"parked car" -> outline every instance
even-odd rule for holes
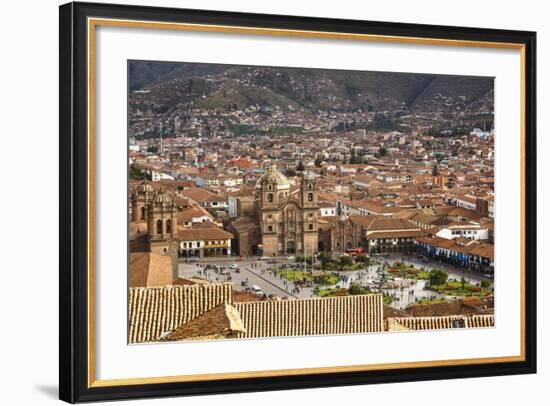
[[[263,256],[259,258],[259,260],[264,261],[266,261],[270,259],[271,258],[267,256]]]
[[[256,294],[259,295],[263,295],[263,292],[261,288],[257,285],[252,285],[251,287],[251,291]]]
[[[191,257],[190,257],[186,260],[189,262],[197,262],[199,259],[199,257],[193,256]]]
[[[291,255],[289,256],[287,256],[286,259],[290,261],[294,261],[295,260],[295,256]]]
[[[238,265],[236,264],[231,264],[229,267],[229,269],[237,269],[238,267]]]
[[[237,268],[233,271],[236,273],[240,273],[240,269],[238,268]]]

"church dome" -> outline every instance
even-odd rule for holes
[[[268,168],[266,172],[257,180],[256,184],[256,188],[259,189],[261,188],[263,184],[269,185],[270,184],[276,184],[276,190],[286,190],[290,189],[290,183],[286,176],[279,172],[275,164],[271,164]]]
[[[154,192],[154,188],[148,183],[143,182],[143,183],[140,184],[137,189],[139,193],[143,194],[146,193],[152,193]]]
[[[155,203],[170,204],[172,203],[172,199],[165,193],[162,191],[160,191],[156,196],[154,200]]]

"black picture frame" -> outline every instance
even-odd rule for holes
[[[60,270],[59,279],[60,353],[59,398],[68,402],[75,402],[188,395],[228,393],[429,380],[536,373],[536,78],[536,33],[533,32],[333,19],[165,8],[85,3],[70,3],[60,6],[60,33],[59,37],[60,61],[60,196]],[[469,365],[426,367],[358,372],[346,372],[188,382],[159,383],[90,387],[88,376],[88,281],[86,277],[88,262],[87,240],[88,236],[87,147],[87,22],[87,17],[96,17],[169,22],[300,30],[307,31],[339,32],[388,36],[520,44],[525,48],[525,111],[524,116],[525,138],[524,198],[525,256],[524,308],[525,359],[521,361]]]

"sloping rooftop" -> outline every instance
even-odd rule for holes
[[[448,329],[453,328],[453,322],[458,321],[463,322],[463,328],[483,328],[494,327],[494,315],[473,315],[469,316],[459,315],[453,315],[451,316],[427,317],[408,317],[388,318],[387,321],[389,331],[413,330],[425,330]]]
[[[232,287],[230,283],[204,285],[206,284],[171,286],[156,288],[130,288],[128,299],[129,323],[129,343],[141,343],[158,341],[163,333],[174,330],[182,324],[187,323],[220,304],[232,302]]]
[[[150,252],[131,252],[129,259],[129,287],[149,287],[170,285],[173,281],[171,257]]]
[[[192,241],[215,240],[226,240],[234,238],[232,234],[220,228],[213,224],[200,223],[202,224],[188,229],[179,229],[177,233],[178,239],[182,241]]]
[[[356,295],[326,298],[238,303],[233,306],[238,310],[247,333],[240,333],[237,337],[244,338],[337,334],[376,332],[383,331],[383,304],[381,295]]]
[[[181,325],[174,330],[166,333],[162,335],[162,341],[177,341],[185,339],[195,339],[207,337],[227,337],[233,334],[246,332],[237,310],[229,304],[225,303],[217,306],[187,323]]]

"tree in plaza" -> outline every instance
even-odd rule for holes
[[[366,266],[369,266],[370,262],[370,260],[368,256],[364,255],[359,255],[358,257],[357,255],[356,261],[361,263]]]
[[[340,257],[339,262],[340,268],[342,269],[347,266],[351,266],[353,263],[353,259],[349,256],[345,256],[345,255]]]
[[[489,289],[491,284],[490,283],[488,280],[482,280],[480,285],[482,289]]]
[[[330,254],[326,251],[321,251],[319,254],[318,258],[324,268],[325,267],[332,261],[332,258]]]
[[[446,283],[448,278],[448,274],[446,271],[438,269],[434,269],[429,272],[429,282],[430,286],[433,286],[442,285]]]

